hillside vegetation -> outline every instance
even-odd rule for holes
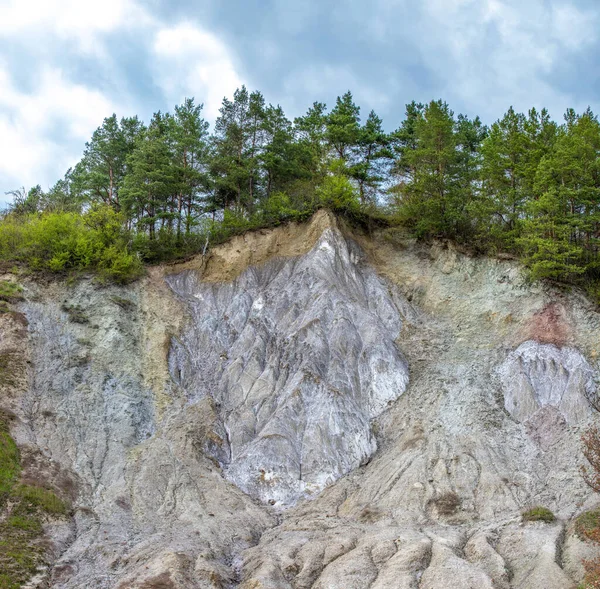
[[[372,110],[363,121],[350,91],[338,99],[330,111],[321,103],[314,103],[304,116],[289,121],[281,107],[267,104],[262,94],[241,87],[230,101],[225,98],[211,135],[200,105],[188,98],[171,113],[155,113],[148,125],[135,117],[118,119],[116,115],[106,118],[86,145],[81,161],[47,192],[38,187],[13,191],[13,202],[0,222],[0,259],[8,266],[19,263],[35,270],[58,272],[92,270],[115,281],[129,281],[143,273],[143,264],[180,258],[202,251],[234,234],[287,221],[305,219],[320,207],[330,208],[357,221],[401,223],[420,239],[448,238],[484,253],[507,252],[522,258],[534,278],[584,284],[596,297],[600,292],[598,246],[600,227],[600,123],[590,109],[581,114],[568,110],[561,125],[553,121],[546,110],[519,113],[511,109],[488,128],[478,119],[454,114],[444,101],[407,105],[405,118],[395,132],[385,132],[382,121]]]

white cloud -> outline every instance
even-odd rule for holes
[[[98,92],[67,80],[61,70],[49,67],[42,68],[35,90],[31,93],[24,93],[17,88],[8,69],[0,64],[0,138],[0,175],[3,185],[2,190],[14,189],[22,185],[29,187],[38,183],[46,187],[64,173],[68,167],[74,164],[80,156],[83,145],[104,117],[110,115],[118,106]],[[60,128],[61,136],[53,140],[52,135],[56,127]],[[77,152],[72,148],[77,145]]]
[[[598,13],[591,11],[581,11],[571,4],[561,4],[552,5],[551,26],[552,34],[557,41],[564,46],[570,49],[579,49],[596,40],[598,21]]]
[[[320,7],[320,3],[316,2],[291,2],[288,0],[275,0],[272,8],[278,32],[287,35],[296,35],[304,32],[314,19],[318,17]]]
[[[286,112],[296,115],[304,114],[314,100],[329,101],[327,105],[330,110],[334,105],[335,98],[349,90],[353,93],[354,102],[361,107],[361,119],[365,121],[370,110],[382,111],[389,107],[391,98],[390,94],[381,91],[381,86],[375,87],[368,84],[355,75],[351,68],[347,66],[341,66],[322,65],[320,66],[307,66],[303,70],[291,72],[282,82],[283,89],[282,93]],[[307,93],[310,98],[306,100]]]
[[[212,121],[218,116],[218,111],[224,96],[231,96],[236,88],[244,83],[237,72],[231,54],[223,42],[213,34],[195,25],[184,23],[179,25],[159,30],[155,36],[153,48],[155,56],[154,67],[155,80],[172,103],[180,103],[184,97],[196,97],[198,102],[204,102],[204,115]]]
[[[100,35],[131,27],[138,27],[149,24],[151,19],[145,10],[131,0],[0,0],[2,15],[0,22],[0,34],[9,37],[25,36],[38,38],[57,38],[63,40],[73,40],[77,42],[79,50],[94,54],[101,50]]]
[[[570,51],[580,51],[595,40],[596,13],[583,11],[571,4],[550,4],[542,0],[521,1],[511,0],[425,0],[425,13],[418,32],[422,37],[428,33],[427,43],[418,45],[424,62],[444,82],[445,88],[440,88],[440,94],[451,102],[457,100],[464,104],[470,105],[487,119],[498,117],[512,104],[521,111],[533,107],[547,106],[555,118],[568,106],[583,108],[576,100],[547,79]]]
[[[4,199],[4,192],[23,185],[29,187],[38,183],[47,188],[81,157],[83,146],[104,118],[115,112],[120,116],[142,112],[134,107],[143,97],[135,95],[135,80],[119,80],[122,75],[117,65],[118,54],[110,44],[108,35],[117,32],[150,40],[151,51],[141,49],[138,58],[145,66],[150,62],[155,84],[164,91],[165,103],[152,105],[153,110],[170,109],[186,96],[195,96],[206,103],[205,115],[209,118],[215,118],[224,95],[231,95],[236,87],[242,84],[229,51],[217,37],[192,24],[166,27],[136,0],[31,0],[0,0],[0,37],[22,48],[24,53],[35,59],[39,69],[28,73],[35,84],[30,90],[22,90],[17,83],[18,52],[7,53],[0,65],[0,205]],[[68,55],[71,60],[81,55],[91,56],[97,62],[96,81],[109,80],[111,85],[99,90],[87,86],[75,79],[70,79],[64,66],[65,50],[71,51],[73,42],[77,48],[77,55]],[[121,88],[117,98],[113,89],[117,86]]]
[[[408,49],[410,58],[423,72],[417,71],[418,94],[411,93],[415,85],[406,84],[406,74],[402,67],[408,60],[398,55],[399,68],[395,75],[403,92],[404,100],[421,99],[423,85],[419,83],[428,76],[434,95],[427,98],[442,98],[469,110],[471,115],[480,113],[487,122],[498,117],[512,104],[521,111],[533,107],[547,106],[554,117],[559,118],[567,105],[581,110],[588,105],[579,100],[581,88],[568,89],[561,85],[555,74],[564,64],[573,62],[598,41],[599,9],[582,8],[581,3],[557,0],[426,0],[418,3],[407,0],[375,0],[375,5],[366,20],[358,25],[371,36],[371,43],[377,43],[383,54],[396,44]],[[364,17],[364,11],[357,14]]]

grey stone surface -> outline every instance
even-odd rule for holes
[[[78,484],[72,535],[49,574],[49,586],[65,588],[127,588],[162,582],[168,587],[211,587],[218,583],[227,584],[235,578],[234,563],[243,549],[254,544],[264,529],[274,524],[273,518],[235,487],[223,479],[219,468],[201,450],[213,427],[210,403],[202,402],[191,406],[171,387],[169,409],[160,416],[157,393],[147,388],[142,368],[146,345],[142,324],[146,319],[138,289],[100,288],[85,280],[71,290],[58,289],[39,302],[28,302],[23,308],[29,320],[31,356],[30,386],[20,405],[21,418],[14,432],[22,447],[37,447],[46,457],[72,473]],[[56,542],[62,541],[52,529],[47,530]]]

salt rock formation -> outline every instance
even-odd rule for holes
[[[230,284],[202,284],[193,270],[169,277],[169,285],[187,303],[191,317],[181,336],[174,339],[170,356],[170,372],[192,403],[208,395],[215,400],[222,423],[223,440],[214,455],[225,467],[226,476],[243,490],[271,504],[287,507],[303,496],[311,496],[366,461],[377,448],[370,423],[405,391],[408,381],[408,365],[394,343],[403,321],[388,287],[361,258],[361,251],[338,232],[327,229],[307,256],[294,259],[276,259],[260,267],[251,268]]]
[[[579,351],[570,347],[559,348],[552,344],[542,344],[535,341],[527,341],[521,345],[507,357],[498,370],[502,383],[506,410],[518,421],[523,422],[535,416],[537,412],[546,407],[555,408],[568,424],[576,424],[588,419],[591,413],[590,399],[594,400],[596,393],[596,384],[594,378],[594,370]]]

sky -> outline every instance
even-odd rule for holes
[[[40,184],[46,190],[79,160],[90,134],[114,111],[119,117],[137,114],[146,122],[156,110],[171,110],[187,96],[204,105],[204,116],[213,123],[224,95],[230,97],[240,84],[263,93],[267,102],[282,105],[289,118],[303,114],[315,100],[333,105],[336,97],[351,89],[364,117],[373,108],[391,131],[402,122],[406,102],[443,98],[455,112],[480,117],[488,124],[501,117],[511,104],[518,110],[546,107],[557,121],[569,106],[582,112],[588,105],[600,112],[600,3],[596,0],[352,0],[167,0],[0,0],[0,205],[7,200],[6,191]]]

